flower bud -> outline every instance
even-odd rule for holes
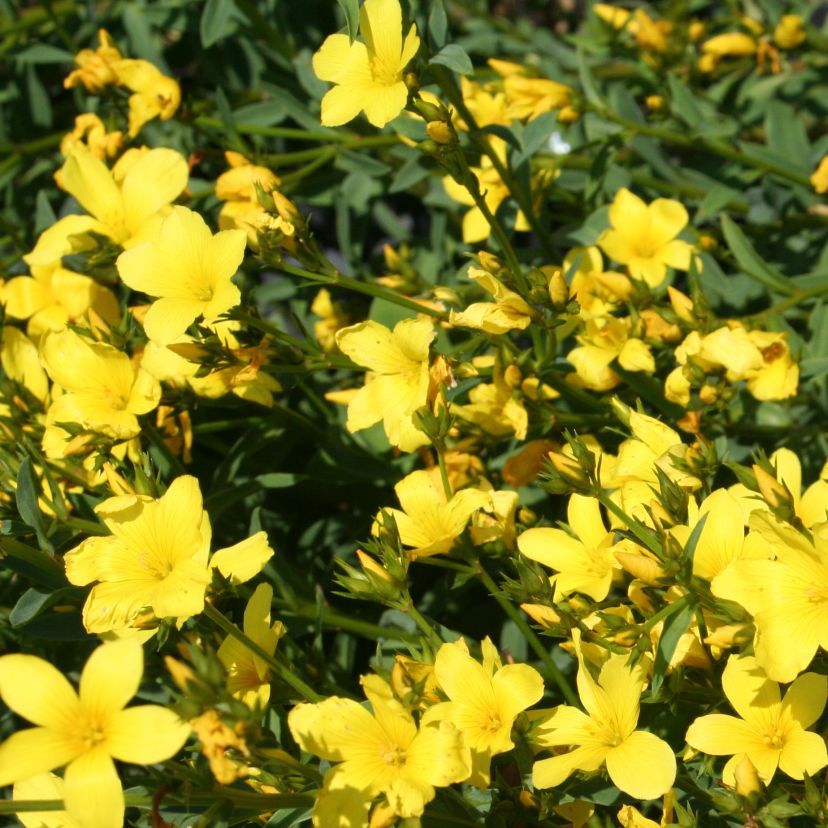
[[[747,797],[760,793],[762,788],[762,784],[759,778],[756,768],[745,753],[736,767],[734,773],[736,791],[742,796]]]
[[[456,140],[456,134],[451,124],[444,121],[435,120],[429,121],[426,127],[426,131],[430,138],[438,145],[444,145]]]
[[[540,604],[523,603],[519,606],[538,625],[546,629],[551,629],[557,627],[561,622],[561,617],[555,610],[548,606]]]

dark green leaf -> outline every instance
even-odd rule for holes
[[[431,0],[431,6],[428,19],[428,32],[433,48],[440,49],[445,45],[448,28],[448,20],[444,6],[443,0]]]
[[[744,273],[767,287],[787,295],[794,293],[794,288],[789,281],[777,269],[766,263],[753,247],[739,227],[726,215],[722,215],[721,222],[722,230],[727,244]]]
[[[675,652],[679,640],[688,628],[695,611],[695,605],[690,596],[686,596],[671,604],[669,613],[663,620],[663,626],[656,650],[650,691],[653,697],[657,697],[671,660]]]
[[[200,38],[204,48],[209,48],[229,33],[229,23],[235,10],[234,0],[206,0],[200,19]]]
[[[338,3],[344,14],[349,38],[352,43],[357,36],[359,25],[359,5],[358,0],[337,0]]]
[[[689,126],[693,128],[698,127],[704,117],[690,90],[676,75],[670,74],[668,80],[672,101],[672,108],[675,114]]]
[[[464,49],[456,44],[449,44],[440,50],[437,55],[431,58],[430,63],[442,65],[459,74],[471,74],[473,71],[473,65],[468,55]]]

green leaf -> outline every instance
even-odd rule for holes
[[[672,108],[675,114],[689,126],[695,129],[702,123],[704,117],[690,90],[677,76],[670,74],[668,78],[672,102]]]
[[[684,596],[670,606],[670,613],[665,617],[655,654],[650,692],[653,697],[657,697],[671,660],[675,652],[679,640],[688,628],[695,612],[695,604],[690,596]]]
[[[534,153],[547,144],[551,135],[558,126],[557,115],[553,112],[547,112],[533,119],[524,127],[522,137],[522,148],[515,158],[515,163],[519,164],[531,158]]]
[[[449,44],[441,49],[429,62],[432,64],[437,64],[445,66],[458,74],[471,74],[473,71],[473,65],[471,59],[463,48],[456,44]]]
[[[234,0],[206,0],[200,19],[200,34],[201,42],[204,48],[209,48],[229,33],[229,23],[235,10]]]
[[[604,108],[605,103],[597,88],[593,75],[588,63],[586,55],[582,48],[577,49],[577,60],[579,80],[585,96],[590,103],[597,107]]]
[[[38,502],[39,486],[35,476],[30,458],[26,457],[21,464],[18,474],[15,495],[16,505],[21,518],[28,526],[34,529],[42,546],[51,548],[45,534],[45,526]]]
[[[401,167],[397,171],[390,184],[389,189],[389,193],[394,193],[406,191],[428,176],[429,170],[423,162],[423,157],[418,154],[411,158]]]
[[[260,474],[256,478],[256,482],[266,489],[272,489],[289,488],[295,485],[304,476],[291,473],[279,472]]]
[[[806,173],[810,171],[810,163],[811,149],[806,130],[801,118],[791,106],[780,101],[773,101],[768,105],[765,121],[768,147],[780,156],[787,165],[799,172]]]
[[[358,0],[337,0],[338,3],[344,14],[349,38],[352,43],[357,36],[359,25],[359,5]]]
[[[727,244],[745,274],[769,288],[787,295],[791,294],[796,290],[786,277],[774,267],[765,262],[753,247],[742,231],[728,215],[722,215],[721,226]]]
[[[428,19],[428,33],[433,47],[439,49],[445,46],[448,29],[448,20],[444,6],[443,0],[431,0],[431,6]]]
[[[71,63],[74,57],[72,53],[68,51],[46,43],[39,43],[30,46],[13,56],[15,61],[22,64],[42,64]]]
[[[37,73],[33,64],[29,64],[26,68],[26,85],[30,111],[33,123],[37,126],[50,128],[53,120],[50,98]]]

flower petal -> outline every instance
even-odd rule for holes
[[[648,731],[635,731],[619,745],[610,749],[606,756],[607,771],[611,779],[620,790],[638,799],[653,799],[663,796],[672,788],[676,774],[676,761],[671,747],[664,741]]]
[[[813,673],[806,673],[799,676],[788,689],[782,702],[782,710],[783,716],[787,716],[805,730],[820,718],[825,707],[828,696],[828,680],[826,676]]]
[[[102,644],[92,653],[82,671],[79,688],[81,704],[85,711],[102,719],[123,709],[137,691],[143,674],[143,650],[140,644],[130,638]]]
[[[532,781],[534,787],[540,789],[556,787],[566,780],[576,770],[590,772],[602,767],[610,747],[595,744],[587,746],[580,747],[568,753],[536,761],[533,766]]]
[[[78,753],[77,742],[57,731],[41,727],[19,730],[14,733],[0,745],[0,787],[62,766],[74,759]]]
[[[0,698],[16,713],[34,724],[60,730],[77,718],[79,711],[78,695],[62,673],[46,661],[34,656],[22,654],[12,654],[0,657]]]
[[[101,749],[86,752],[67,766],[64,776],[65,786],[65,804],[67,812],[74,818],[81,822],[84,828],[123,828],[125,806],[122,786],[112,759]]]
[[[797,730],[788,734],[779,757],[779,768],[789,776],[795,779],[802,779],[805,773],[814,777],[828,762],[828,755],[824,739],[819,734],[802,730]]]
[[[119,712],[112,718],[108,733],[108,748],[114,759],[141,765],[149,765],[164,761],[175,755],[182,747],[191,731],[190,726],[179,718],[172,710],[156,705],[139,705]]]

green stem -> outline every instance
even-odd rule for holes
[[[771,316],[780,314],[789,309],[805,302],[810,299],[818,297],[828,293],[828,285],[823,285],[808,289],[798,290],[789,297],[765,310],[746,318],[753,322],[759,321]]]
[[[319,702],[323,698],[291,670],[286,666],[282,664],[250,638],[215,607],[206,602],[203,613],[219,628],[245,646],[248,650],[262,659],[276,675],[295,690],[306,700],[312,702]]]
[[[470,137],[480,150],[488,156],[504,184],[517,201],[532,230],[536,234],[548,256],[555,257],[555,249],[535,212],[530,193],[526,193],[518,184],[508,167],[501,159],[487,136],[483,134],[473,115],[466,105],[461,91],[448,71],[443,67],[436,65],[430,65],[433,74],[438,83],[467,126]]]
[[[330,629],[348,631],[371,640],[398,640],[410,643],[418,642],[418,636],[401,630],[385,627],[358,619],[332,609],[318,606],[310,603],[306,604],[286,599],[277,599],[273,600],[273,605],[285,614],[312,621],[320,621],[322,625]]]
[[[406,593],[406,599],[398,607],[401,611],[409,615],[418,627],[423,633],[432,647],[438,648],[444,643],[428,621],[419,611],[416,607],[410,595]]]
[[[764,172],[810,188],[810,181],[807,175],[797,173],[791,170],[714,140],[695,135],[689,135],[664,128],[640,123],[602,108],[593,108],[599,115],[630,130],[676,146],[692,149],[703,148],[721,157],[751,166]]]
[[[337,273],[315,273],[285,262],[271,263],[284,272],[305,279],[315,282],[344,288],[390,302],[405,308],[439,319],[445,318],[444,313],[428,306],[422,305],[411,299],[379,285],[365,282]]]
[[[502,595],[497,585],[478,560],[476,567],[477,574],[483,584],[508,617],[516,624],[526,639],[530,647],[540,659],[544,665],[548,674],[558,687],[568,703],[574,706],[580,706],[580,702],[577,694],[572,688],[544,645],[518,609],[506,598]]]

